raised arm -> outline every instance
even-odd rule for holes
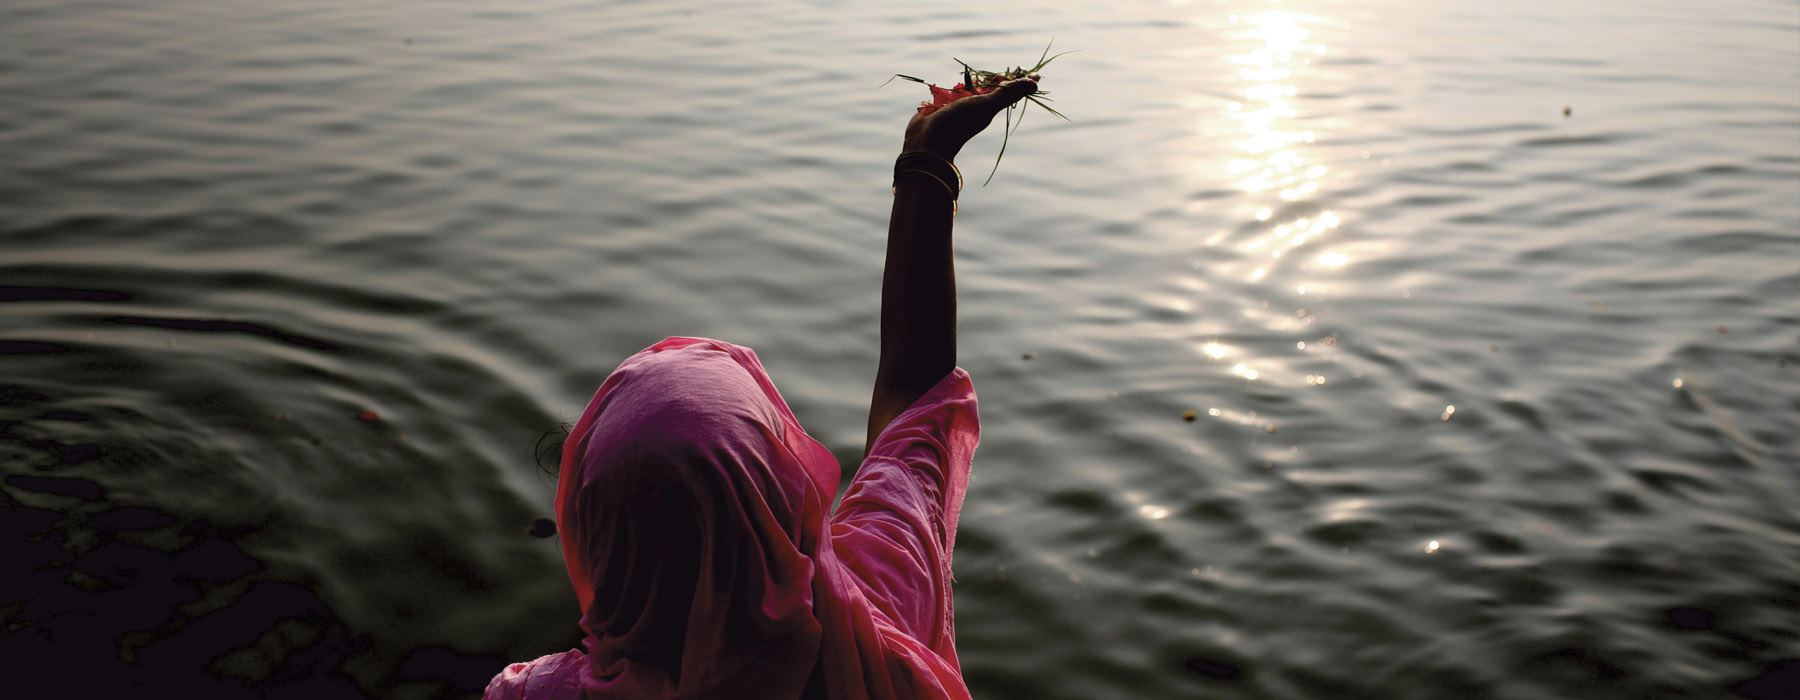
[[[1028,79],[1005,83],[997,92],[960,99],[929,114],[916,114],[907,125],[902,158],[897,166],[883,280],[880,322],[880,358],[872,396],[865,452],[890,422],[954,368],[956,308],[952,237],[957,188],[952,162],[965,143],[988,126],[1000,111],[1035,91],[1037,85]]]

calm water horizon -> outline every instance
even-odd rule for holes
[[[1068,121],[1029,109],[988,186],[999,125],[966,149],[958,232],[962,365],[975,377],[985,429],[956,552],[959,655],[976,698],[1794,698],[1800,678],[1800,8],[1791,1],[1512,3],[1250,0],[1033,4],[768,2],[252,3],[18,0],[0,8],[0,542],[0,652],[24,697],[473,697],[503,664],[570,648],[580,633],[555,541],[527,534],[549,512],[555,480],[533,461],[538,437],[574,416],[616,362],[667,335],[709,335],[755,348],[807,428],[854,470],[873,376],[889,170],[920,85],[881,82],[896,72],[954,83],[960,58],[982,68],[1032,63],[1049,42],[1064,51],[1042,82]]]

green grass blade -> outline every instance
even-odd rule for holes
[[[1054,42],[1054,36],[1041,56],[1039,62],[1032,68],[1024,72],[1029,73],[1035,73],[1039,72],[1046,66],[1057,58],[1072,53],[1080,52],[1077,50],[1067,51],[1058,53],[1050,56],[1049,51]]]
[[[997,155],[995,164],[989,175],[982,185],[984,188],[991,181],[997,170],[1010,138],[1012,106],[1009,106],[1006,111],[1006,125],[1003,129],[1003,144]]]
[[[1029,95],[1026,99],[1030,99],[1033,103],[1052,114],[1066,121],[1073,121],[1058,111],[1044,103],[1046,102]]]
[[[897,78],[923,84],[928,84],[925,80],[915,77],[902,74],[895,74],[876,88],[879,89],[890,83],[893,79]]]
[[[1043,60],[1028,72],[1035,73],[1040,71],[1051,62],[1060,57],[1066,55],[1080,52],[1077,50],[1062,52],[1049,57]]]

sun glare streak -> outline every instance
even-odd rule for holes
[[[1209,117],[1237,126],[1227,138],[1227,154],[1217,162],[1247,206],[1241,215],[1249,218],[1233,228],[1213,232],[1205,238],[1206,246],[1229,245],[1244,256],[1225,270],[1253,284],[1272,282],[1270,293],[1279,288],[1328,308],[1331,285],[1317,279],[1284,280],[1289,268],[1333,275],[1353,263],[1345,252],[1319,248],[1343,226],[1343,216],[1328,199],[1335,166],[1319,160],[1324,151],[1315,145],[1322,136],[1312,128],[1320,123],[1303,98],[1317,79],[1307,77],[1314,60],[1332,51],[1314,31],[1331,25],[1331,20],[1275,0],[1249,1],[1256,9],[1229,16],[1235,50],[1229,55],[1223,78],[1237,83],[1237,89]],[[1215,341],[1199,345],[1199,353],[1241,381],[1291,383],[1323,388],[1329,380],[1326,374],[1282,371],[1280,358],[1252,356],[1247,347],[1227,347]],[[1269,308],[1271,303],[1284,303],[1269,297],[1259,309],[1244,308],[1244,316],[1277,332],[1301,329],[1315,322],[1314,314],[1306,308],[1291,309],[1291,314]],[[1297,341],[1296,352],[1306,353],[1308,343]],[[1261,424],[1252,416],[1244,424]],[[1215,408],[1208,415],[1220,417]]]
[[[1239,36],[1253,45],[1229,58],[1242,82],[1241,98],[1228,103],[1227,109],[1241,125],[1243,136],[1237,143],[1238,154],[1226,161],[1225,169],[1240,190],[1274,200],[1255,211],[1255,221],[1273,224],[1263,234],[1239,244],[1242,250],[1278,261],[1288,252],[1317,239],[1339,226],[1340,218],[1332,212],[1282,221],[1278,211],[1301,203],[1316,194],[1332,168],[1309,161],[1305,147],[1317,141],[1317,133],[1296,123],[1303,117],[1293,101],[1301,91],[1293,81],[1314,57],[1328,52],[1326,45],[1317,41],[1305,25],[1312,17],[1285,10],[1271,9],[1256,13],[1232,15],[1230,22],[1247,27]],[[1255,283],[1271,272],[1274,262],[1254,267],[1247,278]],[[1349,261],[1339,253],[1333,265],[1319,261],[1322,267],[1341,268]]]

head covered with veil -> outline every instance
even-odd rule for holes
[[[954,666],[914,643],[901,644],[835,556],[827,527],[840,469],[830,452],[803,431],[750,349],[696,338],[670,338],[624,361],[601,386],[564,445],[556,510],[566,567],[582,609],[583,649],[511,667],[491,684],[487,697],[620,699],[861,698],[967,697]]]

